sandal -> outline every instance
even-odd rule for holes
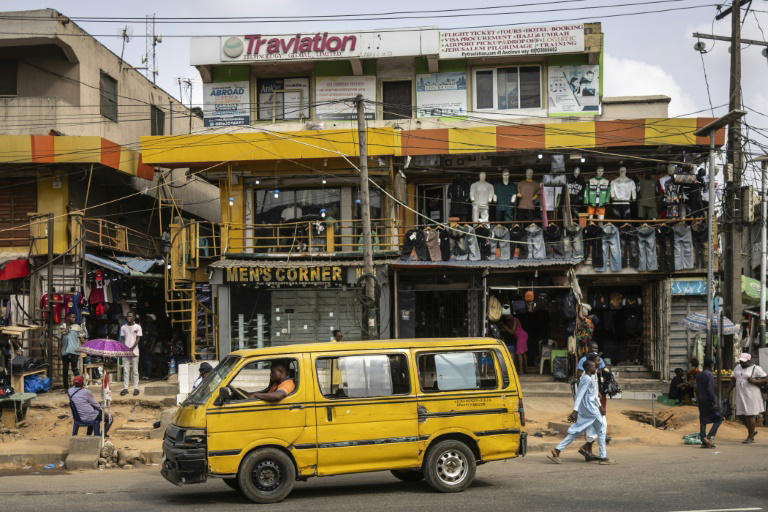
[[[562,462],[558,454],[553,450],[552,450],[550,454],[547,455],[547,458],[552,462],[556,464],[561,464]]]
[[[705,437],[706,438],[702,438],[701,443],[701,448],[714,448],[715,446],[713,442],[709,439]]]
[[[578,449],[578,453],[584,457],[586,462],[589,462],[595,459],[593,455],[582,448]]]

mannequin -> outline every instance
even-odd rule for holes
[[[495,221],[510,221],[514,219],[514,208],[517,198],[517,186],[510,182],[510,172],[506,168],[502,173],[502,181],[493,184],[494,194],[493,200],[496,204],[495,215]]]
[[[675,170],[675,165],[670,163],[667,167],[667,174],[660,179],[660,185],[665,211],[666,218],[675,218],[680,216],[680,186],[675,183],[673,177]]]
[[[610,198],[609,191],[609,181],[603,176],[604,172],[604,168],[600,165],[596,170],[596,175],[589,180],[585,194],[584,202],[587,206],[587,211],[589,219],[593,219],[595,215],[601,220],[605,217],[605,207],[609,202]]]
[[[486,223],[489,219],[489,203],[494,199],[494,187],[486,181],[486,172],[480,172],[478,181],[474,182],[470,188],[470,200],[472,204],[472,221]]]
[[[572,216],[575,220],[580,212],[583,211],[585,188],[586,190],[586,184],[582,175],[580,167],[575,167],[571,178],[568,182],[568,192],[570,196],[570,203],[572,212]]]
[[[517,218],[520,220],[535,220],[535,202],[539,196],[539,183],[533,180],[533,168],[528,168],[525,172],[525,180],[517,183],[517,189],[518,207]]]
[[[650,171],[647,170],[639,181],[637,209],[638,209],[638,217],[642,219],[653,219],[657,218],[657,195],[658,189],[657,182],[653,178]]]
[[[636,201],[637,197],[636,185],[634,181],[626,176],[627,170],[624,165],[619,168],[619,176],[610,182],[610,193],[612,208],[612,213],[615,219],[627,219],[630,217],[631,207],[630,203]]]

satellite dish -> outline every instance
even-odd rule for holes
[[[154,38],[156,43],[162,43],[162,35],[160,34],[156,34]]]
[[[768,58],[768,47],[764,47],[761,53],[764,58]]]
[[[699,41],[694,44],[694,50],[699,52],[700,53],[706,53],[706,45],[703,41]]]

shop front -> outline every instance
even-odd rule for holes
[[[234,350],[275,346],[297,343],[330,341],[334,330],[340,330],[347,341],[362,339],[365,331],[362,302],[363,290],[363,266],[360,260],[319,261],[315,260],[244,260],[224,259],[209,265],[213,293],[219,309],[219,325],[220,357]],[[386,264],[377,261],[375,267],[379,338],[389,338],[390,295]]]

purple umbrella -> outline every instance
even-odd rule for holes
[[[109,339],[93,339],[86,342],[78,348],[79,351],[89,355],[107,357],[129,357],[134,355],[132,350],[125,345],[117,341]]]

